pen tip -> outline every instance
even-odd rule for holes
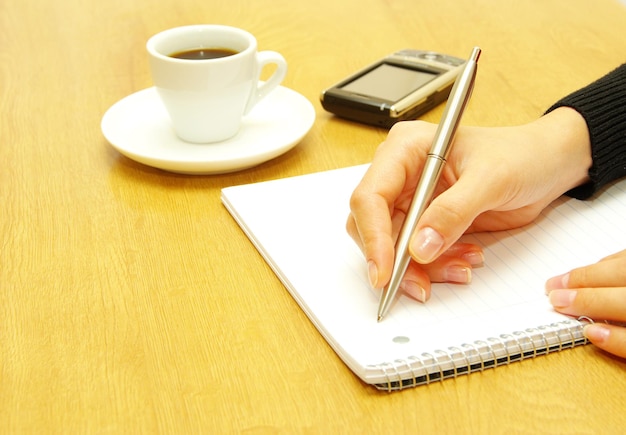
[[[380,322],[381,321],[383,317],[382,315],[378,315],[377,320],[377,322]]]

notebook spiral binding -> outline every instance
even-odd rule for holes
[[[387,382],[374,384],[376,388],[390,392],[472,373],[526,359],[586,344],[587,341],[583,334],[583,327],[592,320],[582,317],[577,320],[573,319],[503,335],[485,340],[450,348],[446,350],[435,350],[432,354],[428,353],[370,367],[374,371],[382,372]]]

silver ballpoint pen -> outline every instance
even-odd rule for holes
[[[378,321],[382,320],[389,310],[391,305],[395,298],[411,259],[408,249],[410,240],[419,219],[430,202],[438,182],[453,142],[454,136],[465,108],[470,98],[476,76],[477,64],[481,51],[479,47],[474,47],[470,56],[455,82],[429,152],[410,207],[398,237],[395,248],[395,256],[390,283],[383,289],[378,310]]]

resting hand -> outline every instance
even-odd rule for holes
[[[401,288],[421,300],[427,299],[430,293],[430,281],[463,281],[445,279],[448,270],[465,271],[465,282],[469,282],[471,266],[477,263],[481,253],[478,247],[467,245],[449,250],[465,231],[491,231],[515,228],[531,222],[552,201],[566,191],[586,181],[591,159],[588,132],[584,119],[571,108],[559,108],[534,122],[516,127],[493,128],[461,127],[457,132],[454,144],[433,200],[420,219],[410,245],[412,260]],[[351,197],[347,230],[363,251],[368,263],[370,280],[373,287],[381,288],[389,281],[394,257],[394,244],[408,208],[436,129],[436,125],[416,121],[396,124],[378,149],[370,167]]]
[[[600,260],[598,263],[575,269],[565,274],[549,279],[546,285],[550,301],[557,311],[574,316],[586,316],[597,322],[606,321],[626,325],[626,250]],[[596,346],[620,357],[626,358],[626,327],[608,323],[595,323],[585,327],[584,334]]]

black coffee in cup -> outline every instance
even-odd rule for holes
[[[239,53],[236,51],[231,49],[225,48],[199,48],[195,49],[191,49],[173,53],[168,56],[179,59],[194,60],[200,60],[213,59],[225,57],[233,55]]]

